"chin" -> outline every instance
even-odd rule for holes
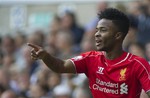
[[[102,48],[97,47],[97,51],[104,51],[104,49]]]

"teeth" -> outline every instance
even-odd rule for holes
[[[101,41],[100,40],[96,40],[96,43],[100,43]]]
[[[100,45],[102,43],[100,42],[96,42],[96,45]]]

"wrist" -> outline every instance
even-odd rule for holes
[[[48,58],[49,54],[49,52],[48,54],[45,50],[45,52],[41,59],[44,60],[46,60]]]

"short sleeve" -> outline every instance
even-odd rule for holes
[[[150,91],[150,65],[149,64],[145,59],[141,58],[140,59],[136,59],[138,66],[137,64],[136,71],[136,75],[138,79],[139,80],[141,85],[142,85],[142,87],[145,91],[146,92]]]
[[[85,53],[83,53],[78,56],[75,57],[70,59],[73,63],[75,67],[76,71],[76,73],[83,73],[87,74],[87,65],[88,67],[86,60],[87,62],[88,55],[91,53],[87,52]]]

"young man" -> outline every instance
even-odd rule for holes
[[[141,91],[143,88],[150,98],[150,67],[148,63],[145,59],[142,58],[123,51],[122,46],[123,41],[128,31],[129,27],[129,21],[126,15],[118,10],[113,8],[109,8],[100,13],[99,16],[100,19],[97,26],[97,33],[96,31],[95,36],[96,46],[98,51],[92,51],[85,53],[81,54],[81,55],[71,59],[67,60],[61,60],[54,57],[53,57],[40,47],[36,45],[31,44],[27,44],[33,48],[31,52],[31,57],[34,59],[42,59],[43,61],[49,68],[58,73],[85,73],[89,80],[89,86],[93,95],[94,98],[139,98],[140,96]]]

